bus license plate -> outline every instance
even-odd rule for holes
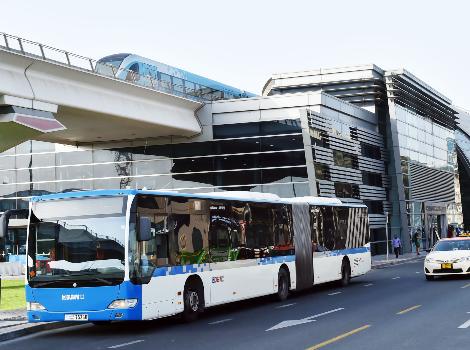
[[[441,263],[441,268],[444,269],[452,269],[452,263],[443,263],[442,265]]]
[[[65,317],[65,321],[88,321],[88,314],[66,314]]]

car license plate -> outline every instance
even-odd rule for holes
[[[65,321],[88,321],[88,314],[66,314],[65,317]]]
[[[452,265],[454,264],[451,263],[443,263],[442,265],[441,263],[441,268],[444,269],[452,269]]]

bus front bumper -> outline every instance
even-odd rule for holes
[[[106,310],[83,311],[65,312],[49,311],[45,310],[37,311],[27,311],[28,322],[51,322],[55,321],[68,322],[84,322],[107,321],[118,321],[141,320],[141,314],[134,309],[104,309]]]

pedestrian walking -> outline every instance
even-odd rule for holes
[[[420,247],[421,239],[421,230],[419,229],[414,233],[413,238],[413,243],[415,244],[416,250],[417,255],[420,255],[419,251]]]
[[[400,237],[399,239],[397,235],[395,235],[393,240],[392,241],[393,248],[396,256],[397,259],[400,253],[401,243]]]

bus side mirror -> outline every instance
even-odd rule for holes
[[[12,215],[16,215],[28,217],[29,211],[28,209],[18,209],[14,210],[8,210],[3,213],[0,218],[0,238],[4,238],[7,235],[9,222],[10,218]]]
[[[141,242],[142,241],[147,241],[151,240],[152,236],[151,229],[151,222],[150,218],[146,217],[140,217],[139,222],[139,226],[137,234],[137,241]]]
[[[8,229],[8,227],[9,217],[8,217],[5,212],[0,218],[0,238],[4,238]]]

